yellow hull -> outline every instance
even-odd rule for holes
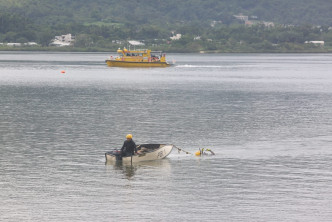
[[[170,65],[169,63],[163,62],[136,62],[124,61],[110,60],[106,60],[107,65],[111,67],[169,67]]]

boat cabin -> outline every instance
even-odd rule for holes
[[[119,56],[115,60],[119,61],[136,62],[166,62],[166,59],[165,54],[164,54],[160,51],[152,51],[148,49],[129,50],[125,48],[123,50],[119,49],[118,48],[117,52]]]

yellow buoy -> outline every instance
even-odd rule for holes
[[[195,152],[196,157],[197,156],[200,156],[202,154],[200,153],[202,152],[199,151]]]

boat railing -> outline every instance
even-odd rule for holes
[[[140,51],[147,52],[148,49],[137,49],[133,50],[127,50],[130,51]]]

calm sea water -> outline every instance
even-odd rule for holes
[[[109,68],[103,62],[110,54],[96,53],[52,53],[0,52],[0,221],[332,221],[332,54],[326,54],[180,54],[168,55],[168,59],[177,63],[174,67],[145,69]],[[170,143],[191,153],[201,148],[210,148],[217,154],[212,157],[198,157],[173,150],[169,157],[163,160],[132,165],[105,165],[104,153],[111,148],[120,147],[127,133],[132,133],[136,143]]]

